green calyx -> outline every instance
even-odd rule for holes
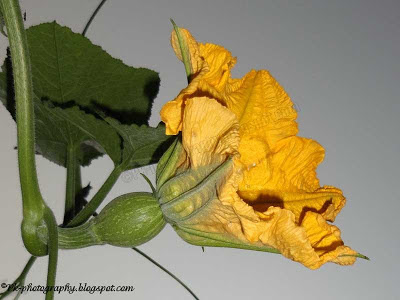
[[[179,137],[170,147],[161,159],[157,169],[157,182],[156,195],[165,219],[170,223],[179,236],[187,242],[193,245],[205,247],[225,247],[279,253],[276,249],[267,246],[261,243],[252,243],[242,240],[220,228],[212,228],[214,224],[218,224],[218,213],[230,215],[235,213],[230,207],[221,205],[218,196],[218,187],[222,185],[232,170],[233,164],[231,159],[222,162],[199,167],[192,169],[186,163],[186,157],[183,146]]]
[[[221,185],[222,181],[226,179],[226,174],[232,169],[232,160],[228,159],[224,162],[211,164],[193,169],[186,166],[185,159],[184,150],[180,139],[177,139],[170,147],[161,159],[157,169],[157,187],[156,192],[157,198],[164,216],[168,222],[179,227],[184,225],[194,217],[202,213],[207,206],[218,198],[217,193],[217,187]]]
[[[232,168],[232,161],[228,160],[219,165],[209,165],[193,169],[188,169],[176,176],[172,178],[161,187],[158,194],[158,201],[160,202],[161,208],[167,220],[174,224],[183,224],[187,221],[203,211],[209,204],[218,198],[217,192],[217,188],[225,178],[225,174]]]

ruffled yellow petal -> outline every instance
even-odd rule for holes
[[[230,52],[223,47],[218,45],[208,43],[204,44],[199,43],[201,55],[204,59],[207,64],[209,71],[204,74],[198,88],[202,91],[210,92],[213,97],[217,98],[222,97],[225,92],[227,88],[227,83],[231,84],[230,79],[231,74],[230,72],[236,63],[236,58],[232,56],[231,52]]]
[[[232,57],[231,53],[223,47],[218,45],[207,43],[198,43],[194,38],[189,31],[183,28],[179,28],[180,33],[188,56],[190,58],[191,76],[191,81],[199,75],[204,68],[207,72],[202,73],[202,84],[207,84],[209,89],[216,90],[213,92],[223,92],[227,83],[230,78],[230,71],[236,63],[236,58]],[[175,30],[173,30],[171,34],[171,44],[176,55],[181,61],[183,60],[180,46],[178,40]]]
[[[341,234],[339,229],[335,226],[327,224],[324,218],[320,214],[312,212],[307,212],[302,222],[301,226],[306,229],[307,236],[312,246],[320,258],[320,261],[314,267],[318,267],[327,262],[332,262],[343,265],[348,265],[353,264],[356,260],[355,255],[358,253],[345,245],[341,239]]]
[[[330,262],[346,265],[354,263],[356,252],[343,244],[338,228],[325,222],[333,221],[346,202],[340,189],[328,186],[320,187],[316,174],[316,168],[324,157],[324,149],[316,142],[310,139],[297,137],[296,112],[288,95],[275,79],[266,71],[251,71],[241,79],[231,79],[230,72],[236,61],[228,50],[216,45],[197,43],[187,30],[180,29],[191,61],[191,82],[174,100],[166,104],[160,114],[167,127],[167,134],[176,134],[182,130],[183,160],[174,177],[159,190],[164,216],[169,219],[180,236],[189,242],[198,245],[234,247],[270,251],[264,249],[277,249],[285,256],[313,269],[319,268],[323,263]],[[173,32],[171,42],[178,58],[182,59],[181,50]]]
[[[268,71],[264,70],[256,71],[254,70],[246,74],[243,79],[234,83],[229,86],[229,91],[224,99],[226,106],[235,113],[240,123],[240,131],[241,137],[256,138],[266,143],[267,148],[271,148],[280,140],[286,137],[296,135],[298,131],[295,120],[297,115],[290,98],[284,90]]]
[[[174,100],[167,103],[162,109],[160,113],[162,121],[166,124],[166,133],[169,135],[177,134],[182,128],[183,113],[186,101],[189,97],[206,96],[216,99],[222,99],[227,88],[228,83],[234,84],[230,79],[230,71],[236,62],[236,58],[232,57],[231,53],[224,48],[220,46],[212,44],[204,44],[198,43],[186,29],[180,28],[180,31],[186,45],[190,59],[192,73],[190,83],[186,88],[182,90]],[[181,52],[175,31],[172,31],[171,38],[171,43],[178,58],[182,60]]]
[[[316,168],[324,160],[324,149],[320,144],[313,140],[305,138],[293,136],[280,141],[272,148],[271,162],[272,168],[272,175],[273,179],[269,181],[265,187],[267,189],[275,189],[279,186],[281,190],[294,191],[302,190],[304,191],[311,192],[320,187],[318,178],[317,180]]]
[[[206,97],[194,97],[187,101],[184,116],[182,136],[183,145],[190,160],[190,164],[192,168],[196,168],[226,161],[228,157],[236,154],[239,146],[239,125],[235,116],[233,113],[214,100]]]
[[[239,187],[239,195],[258,211],[264,211],[270,206],[285,208],[293,212],[296,217],[296,222],[300,221],[305,212],[310,211],[319,212],[326,220],[333,221],[345,204],[345,198],[339,189],[327,186],[320,188],[316,173],[317,166],[324,158],[324,149],[314,140],[294,136],[280,140],[269,152],[267,145],[258,139],[252,139],[242,138],[240,146],[241,159],[248,167],[244,173],[244,178]]]
[[[266,245],[276,248],[285,256],[303,264],[308,268],[315,269],[327,262],[332,262],[344,265],[353,264],[356,260],[355,256],[357,253],[350,248],[344,245],[340,237],[340,232],[338,228],[327,224],[324,218],[320,214],[308,211],[305,215],[302,223],[300,226],[296,223],[294,214],[288,210],[275,207],[271,207],[263,213],[257,213],[258,219],[255,214],[248,205],[247,207],[243,202],[237,201],[234,204],[235,211],[241,222],[242,226],[241,231],[250,242],[261,242]]]
[[[241,139],[240,146],[241,162],[248,167],[244,175],[244,180],[240,186],[240,191],[259,190],[281,187],[281,183],[290,183],[291,179],[286,181],[284,176],[276,175],[284,175],[281,166],[293,167],[284,159],[288,153],[292,156],[287,138],[295,135],[298,130],[295,120],[297,116],[290,99],[283,89],[267,71],[252,71],[246,75],[240,87],[227,98],[227,105],[237,116],[240,121],[240,131]],[[314,161],[310,159],[300,162],[304,165],[311,161],[314,166],[323,158],[323,148],[318,149],[314,148],[308,151],[315,152],[312,157],[319,159]],[[302,145],[295,145],[298,153],[305,147]],[[318,186],[318,181],[314,178],[313,184]],[[300,168],[299,174],[306,171]],[[300,153],[296,156],[306,157]],[[299,175],[297,180],[301,180]]]
[[[256,210],[260,212],[265,211],[271,206],[283,208],[291,211],[295,216],[296,223],[300,223],[304,217],[306,212],[311,211],[319,213],[327,220],[333,222],[338,214],[345,204],[345,198],[339,189],[329,186],[325,186],[313,192],[306,192],[302,191],[298,192],[286,192],[277,190],[259,191],[251,191],[239,192],[240,197]]]
[[[226,99],[226,104],[236,115],[240,121],[240,160],[246,167],[242,181],[239,186],[240,196],[260,210],[273,206],[284,207],[295,213],[296,220],[300,219],[302,213],[308,210],[319,211],[326,214],[327,219],[333,220],[344,204],[344,198],[339,191],[319,191],[319,182],[316,176],[316,168],[323,159],[325,150],[315,141],[294,136],[297,132],[296,113],[289,97],[283,89],[267,71],[252,71],[245,76],[241,84]]]
[[[328,261],[344,265],[349,265],[355,262],[357,252],[344,245],[340,237],[340,232],[338,228],[327,224],[323,217],[317,213],[307,212],[301,225],[296,224],[294,215],[291,211],[272,206],[264,213],[256,213],[243,202],[238,201],[231,205],[223,204],[218,197],[213,197],[201,211],[190,218],[178,223],[178,227],[184,230],[190,230],[203,233],[203,237],[213,233],[213,239],[246,244],[255,247],[262,245],[277,249],[286,257],[301,263],[310,269],[317,269]],[[192,243],[191,237],[186,236],[185,239]]]

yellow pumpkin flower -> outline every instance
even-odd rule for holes
[[[241,79],[231,78],[230,71],[237,61],[229,51],[218,45],[198,43],[186,29],[180,28],[172,32],[171,43],[178,58],[183,59],[182,50],[190,63],[190,83],[175,99],[167,103],[161,110],[161,118],[165,122],[167,135],[175,135],[181,132],[181,136],[162,158],[157,169],[157,194],[165,217],[184,240],[196,245],[233,247],[273,252],[277,252],[314,270],[328,261],[348,266],[356,261],[357,252],[344,245],[338,228],[330,224],[345,204],[345,198],[340,190],[331,186],[320,186],[316,174],[316,168],[324,157],[324,149],[315,141],[297,136],[296,112],[288,95],[267,70],[251,71]]]

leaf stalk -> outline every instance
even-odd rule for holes
[[[76,206],[76,197],[81,188],[80,169],[79,163],[77,157],[77,147],[74,145],[70,145],[67,150],[67,160],[66,165],[67,169],[66,188],[65,204],[64,219],[63,224],[65,225],[69,223],[73,218],[75,214]]]
[[[97,192],[93,197],[78,214],[74,217],[72,221],[68,223],[67,227],[74,227],[82,224],[87,221],[101,204],[112,188],[118,179],[121,174],[125,169],[129,162],[129,158],[119,165],[115,167],[106,180]]]

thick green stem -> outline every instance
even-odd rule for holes
[[[67,161],[66,165],[67,169],[66,190],[65,204],[64,219],[63,224],[64,226],[70,222],[73,218],[75,214],[75,210],[76,198],[78,192],[79,192],[81,184],[80,179],[80,170],[79,163],[77,157],[77,147],[74,145],[70,145],[67,150]]]
[[[82,224],[87,221],[101,204],[112,188],[118,179],[120,175],[125,169],[127,163],[123,162],[122,164],[114,168],[114,169],[101,187],[98,191],[88,203],[74,218],[70,223],[68,223],[67,227],[74,227]]]
[[[18,159],[19,171],[23,205],[23,215],[22,234],[25,246],[31,254],[40,256],[47,254],[47,246],[38,239],[36,233],[36,228],[42,224],[45,208],[45,204],[41,195],[38,183],[35,161],[34,137],[35,139],[34,118],[33,91],[27,40],[20,8],[18,0],[0,0],[0,7],[2,11],[6,26],[10,44],[12,64],[13,68],[16,108]]]
[[[30,62],[27,41],[23,25],[18,1],[14,0],[1,0],[1,6],[3,11],[8,33],[11,51],[13,69],[16,107],[17,136],[18,140],[18,156],[22,194],[24,205],[24,214],[28,211],[44,210],[38,183],[35,162],[34,137],[34,117],[32,84],[30,70]]]
[[[96,235],[93,228],[93,223],[90,221],[79,226],[68,228],[58,228],[58,245],[60,249],[78,249],[96,245],[100,245],[105,244],[99,240]],[[45,240],[47,233],[45,228],[42,228],[40,235],[43,240]]]

